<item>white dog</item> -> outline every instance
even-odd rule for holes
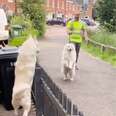
[[[35,72],[36,63],[37,59],[37,54],[39,50],[38,48],[38,44],[36,39],[34,39],[30,36],[23,44],[19,49],[19,54],[16,62],[15,73],[15,80],[13,89],[12,100],[12,104],[14,108],[16,116],[17,114],[18,116],[18,109],[21,105],[22,106],[24,110],[23,115],[24,116],[28,116],[31,106],[31,89],[33,81],[33,77]]]
[[[75,47],[73,43],[69,43],[65,45],[63,50],[62,57],[62,65],[61,69],[64,75],[64,80],[71,79],[69,80],[73,80],[73,78],[75,74],[75,68],[76,58],[76,54]]]

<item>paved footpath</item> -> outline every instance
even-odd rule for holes
[[[7,111],[5,109],[1,104],[0,106],[0,116],[15,116],[15,115],[13,110]],[[33,108],[29,114],[29,116],[36,116],[36,113]],[[19,111],[19,115],[17,116],[22,116],[22,111]]]
[[[72,99],[73,103],[78,104],[79,109],[84,112],[85,116],[116,116],[116,68],[114,68],[110,65],[106,63],[105,62],[95,58],[90,55],[82,50],[81,50],[79,58],[79,69],[76,74],[75,79],[75,81],[71,82],[66,82],[62,80],[63,76],[60,72],[61,60],[61,55],[63,47],[66,42],[66,38],[67,38],[66,34],[65,29],[64,27],[58,27],[54,26],[56,27],[49,27],[46,34],[46,38],[43,40],[39,40],[40,46],[40,62],[41,66],[45,69],[48,74],[61,89],[62,87],[63,92],[66,93],[69,98]]]
[[[74,82],[64,82],[62,79],[63,75],[60,73],[60,69],[61,55],[63,47],[66,42],[66,38],[67,38],[65,30],[63,27],[49,27],[46,34],[46,38],[45,39],[40,41],[40,63],[57,85],[61,88],[62,88],[63,92],[66,93],[69,98],[72,99],[73,103],[78,104],[80,110],[84,111],[85,116],[116,116],[116,69],[114,68],[110,65],[89,55],[83,51],[81,50],[80,56],[79,59],[79,71],[77,71]],[[6,111],[1,105],[0,108],[0,116],[5,116],[9,115],[10,116],[14,116],[12,111]],[[32,113],[28,116],[34,116],[36,115]]]

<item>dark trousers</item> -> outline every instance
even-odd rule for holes
[[[75,45],[76,55],[76,64],[78,62],[78,58],[81,45],[81,43],[77,43],[71,42],[69,39],[69,43],[73,43]],[[69,36],[69,38],[70,38],[70,37]]]
[[[8,40],[0,40],[0,46],[1,44],[4,48],[5,46],[6,45],[8,44]]]
[[[76,62],[77,64],[79,54],[81,43],[74,43],[76,52]]]

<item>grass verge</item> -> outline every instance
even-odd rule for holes
[[[116,47],[116,33],[112,33],[104,31],[99,31],[101,32],[98,32],[92,35],[90,38],[95,41],[103,44],[108,45],[115,47]]]
[[[86,51],[94,56],[99,58],[105,61],[110,63],[111,64],[116,67],[116,53],[108,52],[110,51],[105,52],[101,52],[100,48],[95,47],[92,45],[91,44],[87,45],[83,42],[82,44],[82,48]]]
[[[17,46],[17,47],[22,45],[22,43],[26,40],[26,36],[19,36],[21,37],[16,37],[10,40],[9,41],[9,45],[12,46]]]
[[[17,47],[22,45],[26,39],[27,39],[29,35],[32,35],[33,37],[37,37],[37,39],[40,38],[39,32],[37,30],[33,29],[29,30],[27,30],[22,33],[22,35],[12,38],[9,40],[9,45],[12,46],[17,46]]]

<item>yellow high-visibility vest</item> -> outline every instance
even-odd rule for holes
[[[72,31],[72,35],[71,33],[69,40],[70,38],[70,42],[79,43],[80,43],[82,42],[82,38],[81,34],[80,34],[82,30],[86,28],[85,24],[83,22],[75,21],[69,21],[66,26],[67,26],[68,29]]]

